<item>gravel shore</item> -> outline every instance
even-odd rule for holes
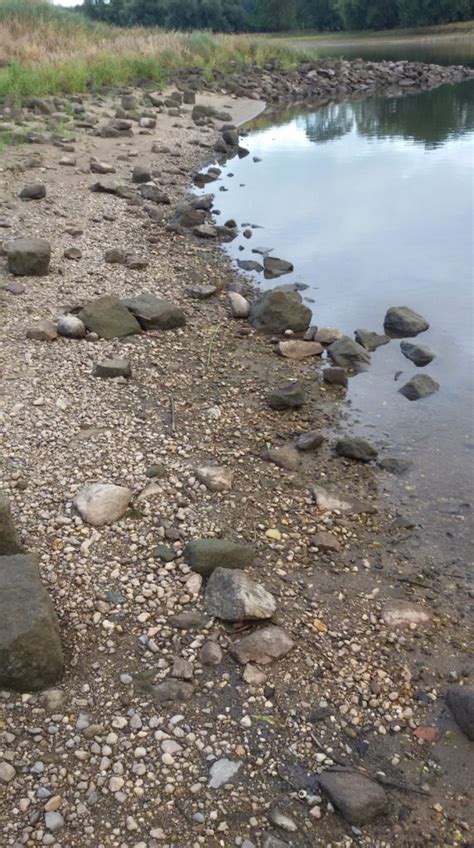
[[[326,846],[470,846],[472,744],[456,725],[444,699],[448,685],[473,682],[465,576],[434,574],[409,517],[383,496],[385,473],[372,461],[357,462],[335,450],[345,387],[323,383],[321,356],[296,361],[276,353],[275,343],[289,337],[261,333],[230,309],[229,285],[250,303],[257,295],[230,265],[215,238],[200,238],[177,222],[176,211],[204,160],[214,162],[223,126],[243,123],[264,108],[263,100],[228,93],[197,92],[196,103],[215,111],[202,121],[191,121],[192,104],[152,107],[142,89],[83,99],[84,111],[96,117],[89,127],[76,126],[73,139],[14,147],[3,154],[0,219],[4,242],[23,236],[47,239],[53,248],[47,276],[14,276],[2,258],[1,404],[2,490],[8,495],[22,545],[37,555],[42,579],[57,610],[65,657],[65,676],[54,688],[34,693],[0,692],[0,816],[2,845],[112,848],[270,848]],[[132,299],[144,291],[166,299],[185,313],[186,325],[107,340],[93,336],[42,341],[27,337],[28,328],[73,313],[103,295]],[[194,567],[185,546],[196,539],[222,539],[252,547],[241,570],[268,591],[257,600],[275,609],[256,645],[235,646],[261,627],[254,615],[227,619],[213,614],[205,576]],[[129,488],[133,499],[121,518],[99,527],[83,519],[74,502],[81,489],[97,481]],[[131,95],[157,126],[134,124],[130,136],[103,137],[90,130],[113,119],[124,95]],[[293,379],[301,384],[305,404],[282,411],[267,402],[272,391]],[[147,210],[131,174],[139,165],[170,201]],[[103,380],[94,374],[97,364],[112,358],[129,361],[130,375]],[[25,201],[17,196],[24,185],[44,183],[47,197]],[[89,190],[94,183],[110,179],[132,192],[127,195]],[[294,449],[300,435],[317,431],[313,450]],[[112,177],[91,173],[91,160],[113,166]],[[222,469],[223,484],[209,483],[208,469]],[[272,662],[263,649],[279,650],[283,632],[288,642]],[[123,262],[104,261],[112,248],[128,258]],[[343,787],[325,784],[322,774],[342,777]],[[413,610],[423,611],[422,623],[412,623]],[[409,608],[407,628],[399,623]]]

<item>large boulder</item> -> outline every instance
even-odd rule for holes
[[[370,364],[371,360],[370,355],[366,348],[359,344],[348,336],[343,336],[331,344],[328,348],[328,353],[335,364],[344,368],[348,367],[357,372],[366,370]]]
[[[472,741],[474,741],[474,686],[458,686],[450,686],[446,694],[446,701],[459,727],[466,736]]]
[[[393,338],[413,337],[427,330],[430,326],[428,321],[409,307],[401,306],[388,309],[384,321],[384,328],[386,333]]]
[[[94,483],[86,486],[74,497],[74,505],[84,521],[95,526],[103,526],[120,519],[126,511],[132,497],[132,491],[126,487],[108,483]]]
[[[159,298],[150,293],[144,292],[132,298],[125,299],[121,302],[134,316],[144,330],[150,330],[154,329],[169,330],[184,326],[186,323],[186,318],[182,309],[172,302],[163,298]]]
[[[318,776],[318,782],[321,788],[345,819],[351,824],[358,826],[365,825],[388,811],[388,798],[383,788],[371,779],[358,772],[340,769],[324,772]]]
[[[276,257],[266,256],[264,258],[264,276],[268,279],[272,279],[277,278],[285,274],[290,273],[294,270],[293,264],[285,260]]]
[[[223,539],[195,539],[185,546],[184,553],[185,558],[192,570],[204,576],[208,576],[217,568],[244,569],[251,564],[255,556],[255,550],[250,546],[242,543],[238,543]]]
[[[300,295],[296,292],[274,289],[265,292],[254,302],[250,310],[249,321],[256,328],[271,333],[283,333],[289,329],[295,332],[304,332],[309,326],[312,316],[311,310],[306,306],[302,304]]]
[[[212,572],[206,588],[205,601],[206,612],[225,621],[234,621],[271,618],[276,609],[276,603],[274,597],[260,584],[251,579],[241,570],[237,569],[233,570],[219,567]]]
[[[0,688],[11,689],[22,692],[29,692],[50,687],[57,682],[62,673],[64,661],[58,623],[52,603],[40,579],[38,568],[29,555],[13,555],[0,557]]]
[[[18,539],[12,516],[9,499],[4,493],[0,492],[0,557],[19,553],[23,553],[24,549]]]
[[[51,254],[51,245],[47,240],[38,238],[19,238],[7,243],[7,257],[8,267],[11,273],[18,276],[44,276],[48,273]]]
[[[117,298],[107,295],[93,301],[81,310],[78,316],[90,332],[96,333],[99,337],[107,339],[119,338],[141,332],[140,324],[125,305]]]

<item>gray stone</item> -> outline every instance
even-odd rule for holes
[[[233,542],[228,540],[211,538],[193,540],[184,547],[184,557],[193,571],[207,577],[217,568],[244,569],[252,563],[255,557],[255,552],[253,548],[246,544]]]
[[[153,183],[145,183],[140,185],[139,192],[143,199],[156,204],[170,205],[170,199],[168,195]]]
[[[401,476],[407,472],[413,465],[412,461],[401,458],[391,457],[386,457],[378,462],[379,467],[388,472],[396,475]]]
[[[46,197],[46,187],[44,183],[40,182],[36,182],[27,185],[20,191],[19,196],[21,199],[28,200],[35,200],[42,199]]]
[[[379,347],[388,344],[390,341],[390,337],[385,335],[379,334],[373,331],[362,329],[357,329],[355,332],[355,341],[369,351],[374,351]]]
[[[277,659],[281,658],[290,652],[294,646],[294,643],[290,636],[284,629],[277,626],[269,626],[261,628],[233,643],[230,648],[230,654],[242,664],[255,663],[262,665],[266,665]]]
[[[395,338],[412,337],[427,330],[430,326],[428,321],[420,315],[411,309],[405,306],[393,307],[388,310],[385,316],[384,323],[384,328],[386,332],[390,337]]]
[[[63,253],[64,258],[75,261],[77,261],[82,258],[82,252],[79,248],[72,246],[73,247],[66,248]]]
[[[420,626],[429,626],[432,619],[432,613],[426,607],[401,599],[397,599],[388,602],[384,605],[381,611],[381,617],[384,624],[391,629],[410,629]]]
[[[213,571],[208,581],[205,594],[205,608],[209,614],[226,621],[234,621],[271,618],[276,609],[276,603],[274,597],[260,584],[254,581],[242,571],[238,569],[233,570],[219,567]]]
[[[90,169],[92,173],[102,174],[103,175],[108,174],[112,174],[116,172],[116,170],[114,166],[105,162],[99,161],[91,158],[90,163]]]
[[[49,242],[44,239],[38,238],[19,238],[12,241],[8,242],[6,247],[8,267],[11,273],[17,276],[44,276],[48,273],[51,254],[51,246]]]
[[[265,449],[263,453],[263,458],[268,461],[287,471],[294,471],[300,466],[301,458],[296,449],[292,446],[286,445],[288,446],[277,447]]]
[[[266,279],[275,279],[285,274],[290,273],[294,270],[293,264],[285,260],[276,257],[268,256],[264,256],[264,275]]]
[[[341,545],[335,536],[329,532],[321,531],[311,538],[312,544],[322,551],[339,553],[341,549]]]
[[[210,779],[209,784],[210,788],[217,789],[231,781],[235,777],[242,765],[241,761],[232,761],[226,758],[215,761],[210,769]]]
[[[14,767],[9,763],[3,760],[0,763],[0,782],[7,783],[12,781],[16,775],[16,771]]]
[[[188,630],[189,629],[202,629],[205,624],[204,616],[199,611],[184,611],[184,612],[173,615],[169,617],[168,622],[169,625],[178,629]]]
[[[27,338],[38,341],[53,341],[57,339],[57,331],[55,325],[51,322],[47,320],[41,320],[27,329],[26,334]]]
[[[286,358],[294,360],[302,360],[306,358],[323,354],[323,348],[321,344],[317,342],[307,341],[296,339],[294,340],[288,340],[280,341],[277,346],[277,352]]]
[[[303,433],[298,437],[296,444],[296,448],[300,451],[306,452],[318,450],[321,447],[325,440],[324,436],[319,431],[311,431],[313,432]]]
[[[181,679],[186,680],[192,680],[193,676],[193,668],[190,662],[180,657],[176,657],[174,660],[170,675],[173,678]]]
[[[270,833],[264,833],[262,840],[262,848],[289,848],[288,843],[283,841],[274,835]]]
[[[132,177],[132,181],[137,184],[150,182],[152,178],[151,172],[148,166],[138,164],[133,168]]]
[[[463,685],[463,686],[458,685],[449,687],[446,694],[446,701],[461,731],[472,741],[474,741],[474,686]]]
[[[0,557],[0,687],[25,692],[30,692],[47,688],[57,682],[63,672],[63,655],[58,623],[52,603],[41,581],[37,566],[29,555],[18,555]]]
[[[293,819],[278,808],[274,807],[269,814],[269,819],[271,823],[278,827],[287,832],[293,833],[297,831],[298,829],[296,822]]]
[[[193,234],[199,238],[210,239],[217,238],[218,233],[217,228],[210,224],[203,223],[193,228]]]
[[[141,332],[140,324],[122,302],[113,296],[107,295],[89,303],[78,315],[89,331],[94,332],[101,338],[110,339],[123,337]]]
[[[108,483],[94,483],[86,486],[74,497],[74,505],[84,521],[98,527],[106,525],[120,519],[125,513],[132,497],[132,491],[126,487]]]
[[[428,375],[426,374],[418,374],[409,380],[399,391],[403,395],[409,400],[412,401],[425,398],[436,392],[440,388],[439,384]]]
[[[296,292],[275,289],[262,293],[251,306],[249,321],[255,328],[271,333],[283,333],[289,329],[295,332],[304,332],[310,324],[312,314],[310,309],[302,304],[300,295]]]
[[[378,452],[371,444],[361,438],[351,437],[345,437],[340,439],[336,442],[335,449],[337,455],[366,463],[377,458]]]
[[[192,684],[176,679],[168,679],[163,682],[152,687],[151,692],[154,702],[158,704],[172,702],[184,702],[190,700],[194,693],[194,688]]]
[[[24,552],[24,548],[20,543],[18,539],[14,523],[9,500],[5,493],[0,492],[0,556],[10,555]]]
[[[239,268],[245,271],[254,271],[260,273],[263,271],[263,266],[258,262],[254,260],[237,260],[237,264]]]
[[[131,94],[124,94],[121,99],[121,104],[122,108],[126,111],[134,111],[139,108],[139,103],[138,99],[135,95]]]
[[[110,248],[105,252],[104,258],[107,263],[114,264],[125,264],[127,257],[126,252],[118,248]]]
[[[335,328],[325,327],[320,328],[316,328],[312,335],[312,340],[326,346],[331,344],[342,337],[343,333],[339,329]]]
[[[94,368],[94,376],[105,379],[110,378],[123,377],[127,378],[131,376],[131,366],[129,360],[121,358],[111,358],[97,363]]]
[[[175,560],[177,555],[175,550],[171,547],[164,545],[157,545],[152,551],[152,556],[165,562],[171,562]]]
[[[95,193],[116,194],[119,188],[119,184],[116,180],[104,179],[98,181],[90,186],[90,191]]]
[[[67,314],[58,319],[57,330],[58,334],[64,337],[75,339],[81,339],[85,337],[86,333],[86,327],[83,321],[75,315]]]
[[[219,644],[213,641],[206,641],[200,650],[199,657],[200,662],[204,665],[211,666],[215,666],[221,663],[223,656],[222,650]]]
[[[294,408],[298,408],[304,405],[305,401],[305,395],[302,385],[297,381],[292,381],[274,389],[268,397],[268,403],[273,409],[282,410]]]
[[[428,346],[405,341],[401,341],[400,347],[403,355],[419,367],[424,367],[430,363],[434,359],[435,355]]]
[[[250,312],[250,305],[246,298],[239,293],[234,291],[229,291],[228,296],[230,304],[232,316],[240,319],[249,317]]]
[[[361,345],[347,336],[343,336],[331,344],[328,348],[328,352],[331,358],[337,366],[345,367],[349,367],[357,372],[367,370],[371,360],[368,351]]]
[[[134,316],[144,330],[160,329],[161,330],[169,330],[185,326],[186,320],[183,310],[171,301],[157,297],[150,293],[145,292],[133,298],[124,299],[122,303]]]
[[[341,496],[326,485],[316,485],[312,487],[312,492],[316,502],[318,509],[324,512],[330,512],[337,511],[351,515],[364,514],[371,514],[377,511],[372,504],[350,499],[345,495]]]
[[[239,144],[239,134],[237,130],[233,129],[225,129],[222,134],[223,139],[226,145],[233,147],[237,147]]]
[[[358,826],[365,825],[388,811],[388,798],[383,788],[378,784],[361,773],[348,771],[341,769],[337,770],[324,772],[318,776],[318,782],[322,790],[347,821],[351,824]]]
[[[331,366],[324,369],[322,373],[324,382],[333,385],[337,385],[345,387],[349,386],[348,385],[348,376],[345,368],[336,366]]]
[[[210,285],[204,285],[202,286],[194,286],[189,289],[189,295],[195,299],[200,300],[206,300],[213,296],[217,293],[217,287]]]
[[[234,476],[233,472],[229,469],[225,467],[215,466],[202,466],[196,469],[196,476],[200,482],[212,491],[217,492],[232,490]]]
[[[61,829],[64,825],[64,819],[61,813],[56,811],[49,811],[45,813],[45,825],[48,830],[53,833]]]

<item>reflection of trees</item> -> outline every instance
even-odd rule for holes
[[[256,131],[294,121],[304,129],[310,141],[322,143],[342,137],[355,128],[358,134],[371,138],[397,137],[411,140],[428,148],[436,147],[449,138],[455,138],[474,127],[474,80],[453,85],[445,85],[429,91],[397,97],[370,97],[364,100],[355,100],[315,107],[302,112],[301,106],[287,108],[283,111],[272,110],[267,112],[252,124]]]

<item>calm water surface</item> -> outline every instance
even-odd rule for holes
[[[251,249],[263,245],[294,264],[294,272],[271,282],[256,273],[253,278],[264,287],[299,281],[309,286],[302,296],[313,309],[315,325],[337,327],[351,336],[357,327],[382,332],[384,314],[391,305],[406,305],[424,314],[432,326],[417,339],[432,348],[437,357],[427,368],[419,369],[402,356],[398,340],[373,352],[371,370],[350,380],[346,428],[365,436],[382,448],[385,454],[413,458],[414,468],[405,479],[389,481],[424,524],[430,523],[434,548],[456,554],[457,543],[467,542],[474,472],[473,395],[474,356],[473,337],[473,197],[474,81],[400,98],[375,98],[265,116],[254,122],[244,143],[252,155],[226,163],[220,181],[212,184],[221,223],[230,218],[257,226],[250,241],[240,236],[226,248],[234,259],[260,259]],[[416,371],[430,374],[441,386],[438,393],[425,400],[410,403],[397,391]]]

